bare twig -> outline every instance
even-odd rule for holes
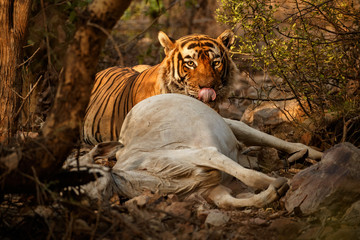
[[[18,110],[14,116],[14,119],[16,119],[20,113],[22,109],[25,104],[26,101],[29,97],[38,84],[41,79],[42,79],[42,75],[41,75],[34,85],[30,90],[26,96],[27,97],[23,98],[23,101],[21,105]]]
[[[36,191],[37,201],[39,205],[43,205],[44,204],[44,200],[41,193],[43,193],[42,188],[42,183],[41,185],[40,181],[37,176],[36,170],[35,170],[33,166],[32,169],[33,175],[33,179],[36,185]]]
[[[308,196],[309,195],[305,195],[305,196],[295,208],[294,206],[294,209],[286,214],[287,215],[289,216],[290,215],[296,211],[299,211],[300,210],[300,206],[301,206]]]
[[[229,99],[236,99],[243,100],[260,101],[272,101],[276,102],[277,101],[286,101],[296,99],[296,97],[282,98],[275,98],[277,99],[269,98],[259,98],[261,97],[255,98],[247,97],[243,97],[231,96],[233,97],[229,97]]]
[[[301,97],[298,92],[293,85],[289,79],[284,72],[284,70],[282,69],[280,69],[280,73],[282,77],[286,82],[295,98],[305,114],[308,116],[310,116],[310,115],[306,109],[301,101]],[[272,58],[275,62],[277,66],[281,66],[280,62],[279,64],[279,59],[277,58],[271,48],[270,54]],[[263,35],[263,39],[265,43],[267,46],[271,47],[271,45],[265,35]]]
[[[67,220],[67,225],[65,235],[64,233],[63,239],[72,239],[73,225],[74,221],[74,217],[73,212],[70,212],[68,221]]]
[[[341,142],[345,142],[346,140],[348,130],[348,126],[352,123],[356,121],[360,120],[360,116],[359,116],[352,118],[348,120],[347,119],[346,123],[344,119],[343,133]]]
[[[96,217],[95,227],[94,225],[92,232],[91,233],[90,240],[93,240],[95,237],[96,231],[98,228],[100,222],[101,212],[102,212],[101,209],[102,211],[101,207],[101,203],[102,202],[98,201],[98,207]]]
[[[111,34],[105,29],[99,25],[94,23],[88,22],[87,25],[90,26],[94,27],[100,30],[106,35],[107,35],[108,39],[110,40],[114,47],[116,52],[117,52],[119,58],[119,62],[121,66],[124,66],[124,62],[122,54],[119,48]]]
[[[18,69],[19,68],[24,65],[32,59],[40,49],[40,46],[27,60],[22,63],[18,65]]]
[[[16,90],[11,87],[9,89],[19,97],[19,98],[24,99]]]
[[[160,17],[173,7],[179,0],[174,0],[174,2],[173,0],[168,8],[167,8],[158,16],[141,32],[128,41],[120,45],[120,47],[123,47],[134,41],[144,34],[147,31],[158,21]]]
[[[48,65],[49,68],[52,65],[51,60],[50,48],[50,44],[48,28],[48,23],[45,11],[44,2],[44,0],[40,0],[43,16],[44,25],[45,37],[47,49],[47,53]]]

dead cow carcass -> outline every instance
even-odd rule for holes
[[[163,94],[146,99],[135,106],[127,115],[120,134],[119,144],[109,143],[102,143],[97,146],[87,155],[80,160],[80,165],[87,165],[92,164],[94,156],[100,153],[104,154],[109,151],[116,152],[117,162],[112,169],[99,168],[92,171],[101,172],[102,176],[96,181],[85,186],[85,190],[91,197],[104,199],[110,197],[115,193],[131,198],[139,195],[148,190],[162,194],[174,193],[184,198],[195,192],[212,201],[220,208],[253,206],[261,207],[277,199],[280,194],[287,189],[287,180],[283,178],[274,178],[254,170],[245,168],[238,163],[242,161],[241,148],[233,132],[241,137],[243,129],[248,136],[242,138],[256,145],[262,145],[268,143],[282,146],[283,150],[290,151],[302,149],[306,146],[286,142],[251,128],[242,123],[231,121],[225,122],[223,118],[202,102],[184,95],[174,94]],[[257,194],[249,195],[245,198],[237,198],[230,195],[230,190],[223,184],[230,175],[238,179],[252,188],[265,190]],[[318,153],[311,149],[311,154]]]

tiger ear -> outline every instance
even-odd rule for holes
[[[164,47],[165,54],[169,54],[167,53],[172,50],[175,46],[175,40],[169,37],[168,36],[167,34],[161,31],[159,31],[158,36],[159,41],[162,46]]]
[[[235,39],[234,33],[230,30],[226,30],[216,39],[219,41],[223,43],[223,44],[226,48],[230,48],[234,43]]]

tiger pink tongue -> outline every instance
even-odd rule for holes
[[[210,88],[203,88],[199,91],[198,95],[198,99],[204,102],[205,103],[209,103],[207,102],[214,101],[216,98],[216,91],[215,93],[214,89]]]

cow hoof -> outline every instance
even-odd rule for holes
[[[288,181],[289,180],[283,177],[280,177],[276,179],[272,184],[276,190],[277,193],[279,197],[283,196],[287,191],[289,188]]]

